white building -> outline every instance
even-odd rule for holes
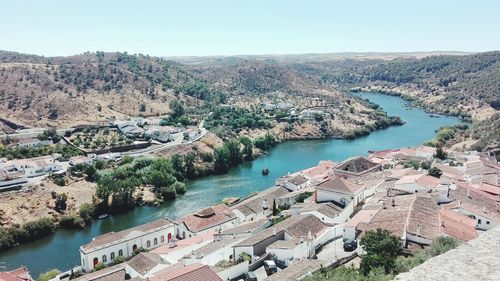
[[[310,181],[309,179],[300,174],[296,175],[294,175],[287,177],[285,177],[278,179],[276,185],[285,187],[286,188],[290,191],[295,191],[300,190],[305,188],[309,185]]]
[[[84,156],[74,156],[69,159],[69,165],[73,166],[82,165],[90,165],[94,162],[93,161],[91,158]]]
[[[177,238],[183,239],[209,232],[219,232],[228,229],[237,225],[237,217],[225,204],[218,205],[206,208],[184,217],[180,220],[176,234]]]
[[[440,183],[440,179],[422,174],[418,174],[416,175],[408,175],[402,177],[394,183],[394,189],[395,189],[409,193],[425,192],[429,192],[434,190],[438,187]]]
[[[346,206],[352,201],[354,202],[354,206],[358,205],[364,198],[363,190],[364,190],[363,186],[353,182],[351,180],[340,177],[335,177],[324,182],[316,186],[315,193],[315,202],[331,202],[333,201],[341,205]]]
[[[63,169],[55,160],[61,155],[55,154],[51,156],[40,157],[25,159],[19,159],[8,161],[4,163],[0,163],[0,168],[6,168],[11,170],[15,170],[23,172],[28,178],[40,176],[52,173]]]
[[[142,248],[149,250],[166,244],[170,242],[175,232],[176,223],[166,219],[162,219],[156,221],[118,232],[110,232],[96,237],[89,243],[80,247],[81,265],[84,271],[91,272],[98,263],[111,264],[116,257],[121,256],[125,258],[131,257],[135,250]]]
[[[51,145],[52,143],[52,141],[47,141],[40,140],[36,138],[31,138],[29,139],[20,139],[22,140],[18,141],[17,146],[20,148],[33,148]]]

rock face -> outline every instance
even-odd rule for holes
[[[499,280],[500,276],[500,227],[496,227],[473,240],[441,255],[437,256],[414,268],[408,272],[396,276],[395,280],[406,281],[427,280],[445,281],[476,280]]]

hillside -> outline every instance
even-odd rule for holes
[[[407,58],[388,61],[354,63],[350,66],[336,68],[323,74],[322,79],[325,83],[332,83],[341,87],[360,87],[364,89],[374,89],[391,93],[397,93],[402,94],[411,99],[419,100],[421,104],[431,110],[448,113],[464,115],[470,115],[474,118],[482,120],[492,116],[500,107],[500,51],[467,55],[451,56],[447,55],[431,56],[419,59],[415,58]]]

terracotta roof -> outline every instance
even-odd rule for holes
[[[140,274],[143,275],[161,263],[162,263],[162,259],[159,254],[148,252],[143,252],[138,254],[128,261],[127,260],[127,264]]]
[[[33,280],[30,275],[27,268],[25,267],[21,267],[12,271],[0,272],[0,281],[29,281]]]
[[[192,232],[199,232],[216,226],[232,220],[236,219],[236,217],[232,211],[224,204],[220,204],[209,208],[207,208],[193,214],[188,215],[181,219],[180,222],[185,224],[188,230]]]
[[[335,162],[327,160],[325,161],[320,161],[318,165],[314,167],[307,169],[303,171],[303,174],[310,178],[314,178],[318,176],[322,176],[323,175],[329,171],[331,171],[335,165]]]
[[[326,181],[316,186],[316,190],[317,189],[336,192],[349,194],[353,194],[357,191],[363,187],[348,180],[341,177],[336,177],[334,178]]]
[[[284,195],[290,193],[287,189],[283,187],[273,187],[260,192],[256,195],[243,200],[230,208],[233,210],[237,210],[246,215],[257,214],[263,212],[263,200],[266,200],[269,208],[272,206],[273,200],[279,198]]]
[[[407,195],[405,196],[399,196],[394,198],[390,198],[389,202],[385,205],[385,209],[380,209],[379,211],[366,226],[361,230],[365,231],[370,230],[374,230],[378,228],[386,229],[393,234],[399,237],[403,237],[406,231],[407,218],[408,218],[412,205],[417,195]],[[363,233],[360,235],[364,235]]]
[[[300,210],[301,213],[306,212],[311,212],[315,211],[320,213],[330,218],[333,218],[338,216],[343,210],[342,208],[330,202],[326,203],[320,203],[312,202]]]
[[[447,235],[463,241],[468,241],[474,239],[478,236],[476,229],[476,221],[469,217],[459,213],[452,211],[445,207],[440,210],[441,226],[441,232]]]
[[[316,271],[322,267],[320,266],[327,266],[328,261],[324,261],[312,259],[304,259],[293,263],[293,264],[288,267],[270,276],[265,279],[267,281],[281,281],[298,280],[303,277],[311,273]]]
[[[117,232],[110,232],[96,237],[89,243],[80,247],[86,251],[90,251],[95,248],[103,246],[107,244],[113,245],[114,244],[120,243],[124,240],[128,239],[132,239],[135,237],[141,236],[147,233],[155,231],[159,228],[166,227],[174,224],[175,223],[167,219],[161,219],[145,224],[141,225],[131,228]],[[134,237],[127,237],[130,235]]]
[[[406,232],[426,239],[433,240],[437,238],[440,234],[439,215],[439,209],[437,203],[434,199],[427,197],[417,196],[414,201],[411,207],[406,228]]]
[[[364,223],[368,224],[372,219],[378,212],[379,210],[377,209],[375,210],[361,210],[352,217],[344,226],[345,227],[357,227],[359,223]]]
[[[428,188],[433,188],[437,187],[440,183],[440,181],[438,178],[426,175],[423,175],[417,179],[417,183]]]
[[[478,188],[478,189],[491,194],[494,195],[500,195],[500,187],[498,186],[483,182],[483,183],[476,185],[471,185],[474,187]]]
[[[327,226],[319,219],[313,215],[296,215],[298,216],[293,216],[282,221],[274,226],[260,232],[248,238],[237,244],[237,246],[251,246],[255,245],[268,238],[272,236],[274,232],[278,233],[283,231],[287,233],[293,238],[297,239],[301,237],[307,237],[310,232],[313,237],[325,230]]]
[[[289,180],[289,182],[295,185],[300,185],[305,183],[309,180],[305,178],[305,177],[301,175],[298,175]]]
[[[198,264],[193,264],[173,270],[164,271],[154,275],[153,277],[149,278],[149,280],[154,281],[223,281],[217,274],[206,265]]]
[[[380,167],[380,165],[373,162],[364,157],[353,157],[355,158],[350,158],[342,162],[338,165],[335,168],[335,172],[345,173],[347,174],[356,175],[360,175],[373,170],[379,167]]]
[[[294,239],[290,240],[278,240],[267,246],[267,249],[292,249],[296,247],[301,243],[300,239]]]

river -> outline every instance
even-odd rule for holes
[[[201,208],[219,203],[225,197],[244,197],[253,192],[260,191],[274,185],[275,179],[287,173],[299,170],[316,165],[321,160],[327,159],[338,161],[357,155],[366,155],[369,150],[378,150],[413,146],[417,146],[434,137],[436,128],[446,125],[454,125],[460,122],[457,118],[446,116],[433,118],[422,110],[417,108],[407,108],[407,103],[399,97],[372,93],[358,94],[379,105],[390,115],[400,116],[407,124],[400,126],[394,126],[384,130],[376,131],[367,136],[353,140],[289,141],[279,145],[266,156],[232,169],[226,175],[208,176],[188,183],[188,192],[174,201],[166,203],[161,207],[141,207],[122,215],[111,216],[106,219],[97,221],[83,230],[59,230],[55,233],[42,239],[16,247],[0,254],[0,260],[7,269],[15,268],[23,265],[27,266],[35,279],[42,272],[55,268],[67,270],[79,264],[79,246],[88,243],[94,237],[110,231],[117,231],[151,221],[163,217],[175,219],[181,216]],[[269,168],[270,172],[268,176],[262,176],[260,171],[264,168]]]

